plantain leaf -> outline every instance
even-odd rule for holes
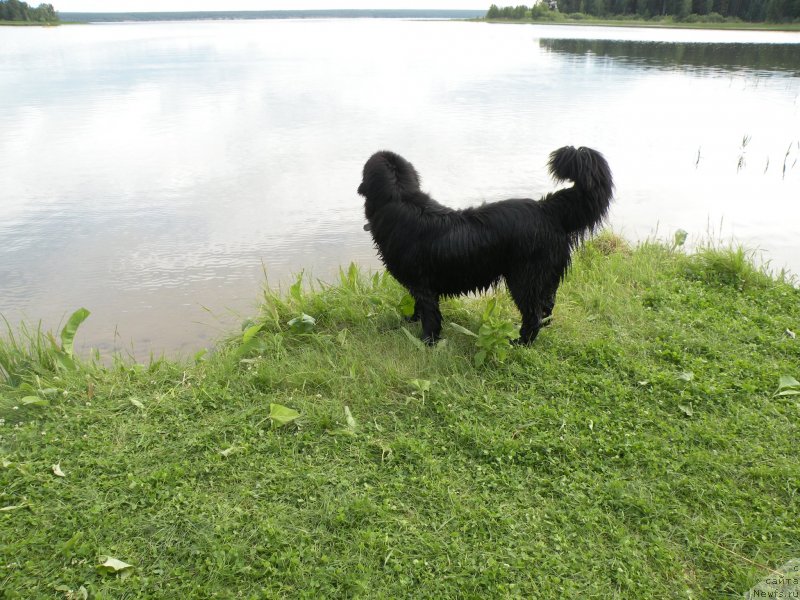
[[[242,342],[245,344],[251,340],[263,327],[263,324],[256,324],[247,328],[243,333],[242,338]]]
[[[61,332],[61,349],[70,359],[73,355],[73,346],[74,338],[79,327],[91,313],[86,308],[80,308],[71,315]]]
[[[270,406],[270,412],[269,417],[272,422],[279,427],[284,426],[298,419],[302,415],[298,412],[285,406],[279,404],[271,403]]]
[[[300,316],[292,319],[287,323],[292,332],[302,334],[310,333],[314,328],[316,324],[316,320],[311,316],[304,313]]]
[[[800,395],[800,383],[794,377],[786,375],[780,376],[778,389],[774,395],[775,397]]]
[[[352,414],[348,406],[344,406],[344,409],[347,426],[352,432],[357,428],[357,423]]]
[[[99,559],[100,564],[96,565],[96,569],[99,573],[110,574],[119,574],[121,579],[126,577],[133,571],[134,566],[112,557],[104,556],[100,556]]]
[[[50,406],[50,401],[44,398],[41,398],[37,396],[26,396],[20,400],[20,404],[28,406]]]
[[[431,381],[422,379],[413,379],[409,380],[409,384],[415,389],[415,391],[423,393],[429,391],[431,388]]]

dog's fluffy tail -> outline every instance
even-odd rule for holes
[[[567,232],[575,236],[578,241],[598,228],[606,215],[613,196],[613,179],[609,166],[602,154],[590,148],[566,146],[558,149],[551,153],[548,165],[552,176],[558,181],[570,180],[575,184],[571,187],[548,195],[543,201],[548,211],[555,215]]]

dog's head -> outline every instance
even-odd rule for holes
[[[412,164],[396,153],[389,151],[379,151],[371,156],[364,166],[363,170],[362,181],[356,192],[365,198],[365,212],[367,220],[371,220],[373,214],[384,205],[401,200],[406,195],[420,190],[420,181],[419,176]]]

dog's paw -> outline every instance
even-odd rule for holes
[[[531,333],[527,334],[523,331],[520,332],[520,337],[510,341],[511,345],[516,346],[530,346],[535,340],[539,332],[538,328],[536,331]]]
[[[441,339],[437,336],[427,336],[423,335],[421,338],[422,342],[428,346],[431,347],[435,346],[437,342]]]

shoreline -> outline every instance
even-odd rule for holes
[[[101,18],[83,21],[75,20],[52,22],[14,21],[0,21],[0,26],[19,27],[51,27],[64,25],[113,23],[203,21],[232,21],[308,19],[350,19],[387,18],[403,20],[410,19],[414,20],[427,19],[492,24],[581,26],[635,28],[754,31],[800,32],[800,23],[700,22],[691,23],[666,20],[662,21],[639,19],[605,19],[589,17],[582,19],[573,19],[561,14],[557,20],[542,19],[538,20],[528,19],[513,20],[503,19],[488,19],[484,17],[460,18],[413,16],[333,16],[327,13],[316,16],[288,16],[293,11],[287,11],[287,16],[240,17],[222,16],[229,13],[219,12],[220,16],[210,17],[184,16],[176,17],[176,13],[126,13],[118,19],[113,18],[113,13],[85,13]],[[82,13],[69,13],[74,16]]]
[[[68,24],[63,22],[46,22],[24,21],[8,21],[0,20],[0,27],[4,26],[15,27],[52,27],[59,26],[63,24]]]
[[[488,19],[484,18],[467,20],[471,22],[493,24],[518,24],[575,26],[618,27],[662,29],[696,29],[742,31],[800,32],[800,23],[750,23],[746,22],[716,23],[705,22],[691,23],[684,23],[672,21],[661,21],[622,19],[617,20],[611,19],[596,19],[592,18],[580,19],[570,19],[566,17],[562,20],[540,20],[526,19],[522,20]]]

